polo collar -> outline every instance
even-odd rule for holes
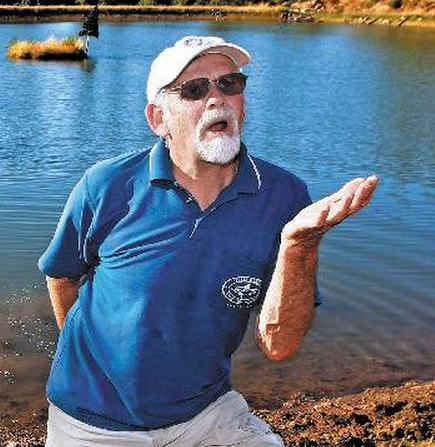
[[[229,187],[236,193],[247,193],[256,194],[261,188],[261,178],[259,170],[256,165],[255,162],[249,154],[245,145],[241,142],[241,147],[239,155],[239,161],[238,172],[235,178]],[[175,179],[172,172],[170,155],[164,140],[159,140],[154,146],[150,153],[150,183],[156,183],[160,181],[174,183]]]
[[[238,193],[250,193],[254,194],[258,192],[261,188],[261,178],[259,170],[255,162],[249,154],[245,145],[242,142],[239,157],[239,161],[238,172],[233,182],[234,188]]]
[[[172,172],[171,165],[171,161],[169,155],[169,151],[166,146],[164,140],[160,139],[153,147],[150,153],[150,183],[154,183],[159,181],[174,182],[175,180]]]

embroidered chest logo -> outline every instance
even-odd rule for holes
[[[227,303],[230,307],[244,308],[248,308],[252,306],[258,298],[261,290],[262,280],[248,276],[237,276],[227,279],[222,286],[222,293],[229,303]]]

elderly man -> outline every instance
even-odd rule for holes
[[[146,116],[153,132],[161,138],[151,150],[123,155],[98,164],[88,170],[71,193],[53,239],[38,264],[47,277],[49,291],[58,325],[62,329],[46,390],[50,401],[47,443],[48,447],[101,446],[283,446],[282,442],[263,421],[250,414],[245,399],[230,386],[230,359],[244,336],[251,308],[259,308],[256,333],[259,348],[269,358],[276,361],[292,356],[312,323],[316,302],[315,278],[318,246],[324,232],[367,204],[377,184],[376,177],[354,179],[334,194],[312,205],[304,182],[280,168],[250,156],[240,139],[245,117],[244,89],[247,77],[240,70],[251,58],[245,49],[216,37],[194,37],[186,37],[161,53],[153,62],[148,80]]]

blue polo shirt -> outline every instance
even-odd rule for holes
[[[251,308],[260,302],[266,290],[276,259],[281,230],[310,200],[305,184],[287,171],[250,156],[242,144],[238,173],[232,182],[206,210],[202,211],[195,200],[174,180],[168,150],[161,140],[150,150],[125,155],[99,163],[88,170],[71,193],[51,243],[39,261],[39,269],[50,277],[83,278],[78,299],[68,313],[60,335],[47,386],[48,399],[77,420],[108,430],[147,430],[165,427],[189,420],[230,389],[230,360],[245,334]]]

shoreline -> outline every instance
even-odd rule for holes
[[[271,409],[254,408],[253,412],[268,422],[276,432],[282,436],[286,445],[294,447],[326,447],[330,446],[363,447],[387,446],[392,447],[435,447],[435,381],[419,382],[414,381],[398,387],[370,388],[360,393],[334,398],[315,395],[298,393],[285,400],[278,399]],[[36,410],[16,408],[17,418],[0,414],[0,439],[6,446],[37,447],[45,444],[46,407]]]
[[[99,7],[101,21],[177,20],[182,20],[241,21],[262,21],[290,23],[299,22],[330,23],[370,26],[379,25],[401,27],[435,27],[435,11],[431,13],[418,9],[411,9],[395,10],[391,8],[384,8],[380,10],[366,9],[356,10],[343,10],[329,5],[320,0],[314,0],[308,3],[294,3],[292,8],[265,5],[253,6],[124,6],[107,5]],[[0,23],[33,23],[57,21],[82,21],[85,14],[92,10],[94,6],[12,6],[0,5]]]

